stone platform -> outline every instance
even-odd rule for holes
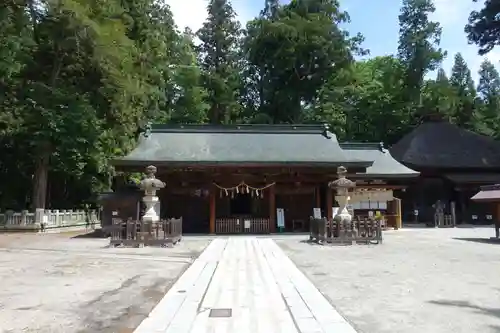
[[[135,333],[232,333],[356,333],[355,329],[336,311],[326,299],[299,270],[271,238],[251,237],[216,238],[181,277],[135,331]]]

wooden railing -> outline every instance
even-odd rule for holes
[[[358,218],[354,217],[350,223],[339,222],[334,220],[328,220],[325,218],[320,219],[310,218],[310,241],[311,241],[323,244],[354,244],[359,243],[374,244],[378,244],[382,243],[382,230],[380,222],[377,220],[369,218]]]
[[[25,210],[20,212],[8,211],[0,213],[0,229],[8,230],[27,231],[45,231],[51,229],[64,229],[78,227],[89,228],[94,229],[97,224],[99,224],[99,214],[97,210],[49,210],[37,209],[36,213]]]
[[[433,225],[430,225],[430,226],[442,228],[451,228],[455,227],[455,222],[452,215],[450,214],[434,214],[434,218]]]
[[[105,232],[110,233],[110,244],[114,246],[122,245],[123,246],[160,246],[164,247],[174,245],[180,241],[182,237],[182,218],[174,219],[163,220],[156,222],[152,222],[136,221],[132,220],[124,221],[120,219],[113,219],[112,225],[105,228]]]
[[[270,218],[238,218],[232,217],[230,218],[220,218],[216,219],[215,224],[215,232],[218,234],[237,234],[241,233],[262,234],[266,234],[270,232]]]

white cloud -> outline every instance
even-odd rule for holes
[[[201,28],[207,17],[207,10],[208,0],[164,0],[170,7],[179,30],[183,31],[185,27],[189,27],[191,30],[196,31]],[[252,10],[248,7],[252,0],[233,0],[232,4],[238,19],[242,23],[243,27],[250,18],[257,13],[252,13]]]
[[[183,31],[185,27],[188,27],[194,31],[196,31],[201,27],[207,16],[207,0],[164,0],[170,7],[179,30]]]

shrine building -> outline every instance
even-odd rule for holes
[[[389,225],[401,225],[401,205],[398,195],[406,186],[408,179],[418,177],[419,173],[397,162],[380,143],[339,143],[335,135],[324,126],[315,125],[153,125],[150,131],[141,134],[136,148],[124,157],[113,161],[117,172],[144,172],[145,167],[152,165],[158,167],[156,177],[166,183],[166,187],[158,192],[160,200],[160,213],[162,218],[183,217],[183,233],[272,233],[278,230],[291,231],[306,231],[310,215],[318,213],[331,219],[335,205],[335,190],[329,188],[328,183],[337,178],[337,166],[344,166],[348,171],[348,178],[358,183],[351,197],[351,205],[357,215],[366,215],[371,211],[380,211],[387,217]],[[119,196],[122,206],[117,208],[120,219],[138,218],[141,194],[133,190],[126,190],[123,184],[116,186],[114,195]]]
[[[457,224],[463,223],[472,224],[491,224],[497,212],[493,206],[469,199],[479,191],[481,186],[496,184],[500,183],[500,142],[490,137],[481,135],[457,126],[436,115],[431,115],[423,123],[406,135],[398,142],[391,147],[390,151],[394,158],[411,169],[418,171],[421,175],[407,181],[408,188],[400,197],[403,201],[403,214],[405,221],[425,222],[432,221],[434,213],[434,205],[438,200],[443,203],[445,213],[454,216]]]

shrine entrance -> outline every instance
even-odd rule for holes
[[[211,216],[215,215],[215,234],[262,233],[270,233],[273,224],[275,211],[274,205],[275,197],[274,189],[275,183],[266,184],[259,186],[251,186],[242,181],[236,186],[227,187],[214,183],[212,196],[214,201],[211,205]]]
[[[239,193],[230,199],[230,211],[231,215],[246,216],[251,216],[252,214],[252,196],[248,193]]]

